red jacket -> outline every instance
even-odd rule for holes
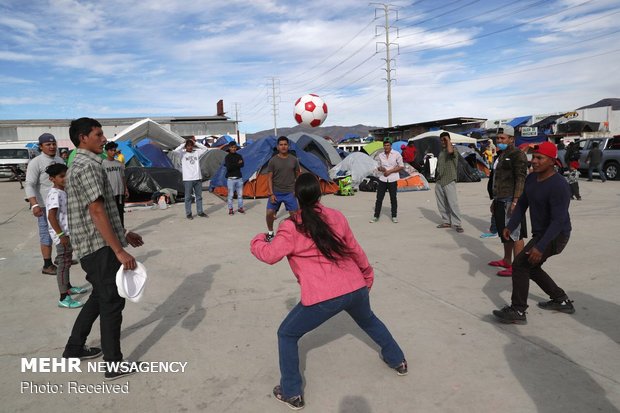
[[[402,157],[404,162],[409,163],[414,161],[416,153],[416,148],[413,146],[406,146],[402,151]]]

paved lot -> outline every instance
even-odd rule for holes
[[[368,224],[375,194],[359,193],[352,197],[325,196],[324,204],[343,210],[377,273],[371,297],[375,313],[386,323],[408,356],[410,375],[399,378],[379,360],[377,348],[346,315],[339,315],[300,341],[307,412],[577,412],[618,412],[620,405],[620,288],[617,238],[620,231],[620,182],[580,182],[583,201],[571,204],[574,232],[564,254],[552,258],[545,267],[576,303],[577,312],[573,315],[544,312],[535,307],[535,301],[547,298],[533,285],[527,326],[497,325],[488,315],[510,297],[510,280],[497,277],[486,262],[497,258],[502,248],[498,240],[481,240],[478,235],[487,228],[489,219],[485,182],[457,185],[466,233],[435,229],[438,219],[433,191],[399,194],[399,224],[392,224],[384,214],[378,224]],[[20,360],[24,357],[59,357],[78,310],[58,309],[55,277],[41,275],[36,226],[17,183],[0,181],[0,272],[4,286],[0,309],[3,316],[0,343],[0,410],[8,412],[109,411],[158,412],[283,412],[289,409],[275,402],[270,391],[279,378],[275,334],[281,320],[298,299],[298,287],[285,261],[270,267],[257,261],[249,252],[249,240],[264,229],[265,200],[246,200],[247,215],[228,216],[224,202],[211,194],[205,196],[208,219],[185,220],[181,203],[167,210],[136,210],[126,213],[127,226],[144,235],[145,246],[132,252],[149,268],[149,285],[142,303],[127,303],[124,315],[122,346],[126,357],[148,361],[187,361],[185,373],[144,373],[110,383],[129,384],[129,394],[68,394],[68,383],[102,384],[102,373],[21,373]],[[21,390],[22,382],[63,386],[63,394],[35,394]],[[84,285],[84,272],[76,265],[71,275],[74,284]],[[89,344],[98,345],[98,331],[95,327]]]

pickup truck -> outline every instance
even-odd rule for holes
[[[613,137],[580,139],[575,141],[579,147],[580,154],[579,165],[579,169],[583,176],[587,176],[588,166],[585,161],[588,153],[592,147],[593,142],[599,142],[599,148],[603,151],[602,166],[603,171],[608,179],[613,180],[620,180],[620,136]],[[562,163],[564,168],[568,167],[565,160],[565,156],[566,150],[563,149],[558,151],[558,157]]]

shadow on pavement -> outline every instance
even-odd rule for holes
[[[358,396],[345,396],[340,400],[339,406],[338,413],[371,413],[372,411],[370,406],[368,402],[364,397]]]
[[[168,297],[165,301],[161,304],[147,317],[122,330],[121,337],[124,338],[153,323],[158,323],[153,330],[133,351],[126,359],[132,360],[138,360],[147,353],[150,348],[154,345],[174,327],[180,322],[183,328],[193,331],[202,321],[206,315],[206,310],[202,304],[205,294],[211,287],[215,273],[220,269],[220,264],[206,266],[202,272],[189,275],[183,281]]]

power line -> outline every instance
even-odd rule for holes
[[[536,52],[507,59],[501,58],[502,62],[517,60],[523,57],[534,55],[541,54],[549,50],[551,51],[565,48],[589,41],[608,36],[617,33],[618,30],[599,35],[586,39],[584,39],[561,46],[554,46],[551,48]],[[549,35],[567,32],[581,26],[589,24],[594,22],[620,13],[620,9],[613,12],[601,15],[593,19],[588,20],[559,29],[553,30],[545,33],[545,35]],[[485,49],[484,52],[488,52],[493,50],[505,48],[506,46],[510,46],[515,43],[511,40],[506,44],[501,44]],[[441,71],[433,70],[432,71],[422,72],[417,72],[417,74],[431,74],[451,72],[453,70],[445,70]],[[499,60],[501,59],[495,59],[479,65],[471,65],[467,67],[473,67],[484,66]]]
[[[475,36],[465,40],[444,44],[439,46],[423,48],[410,51],[403,52],[400,54],[406,54],[415,53],[423,51],[433,50],[437,48],[443,48],[454,45],[472,41],[473,40],[491,36],[492,35],[515,29],[516,28],[524,26],[531,23],[551,16],[560,14],[568,10],[584,5],[593,1],[594,0],[588,0],[584,2],[573,6],[571,6],[566,8],[556,13],[551,13],[510,26],[494,31],[487,33]]]
[[[297,78],[309,72],[318,67],[347,46],[352,42],[368,28],[377,18],[374,18],[347,42],[319,62],[300,74],[295,76]],[[291,84],[292,85],[298,84],[298,82]],[[287,85],[287,83],[282,83],[283,85]]]
[[[344,85],[339,87],[337,90],[341,90],[346,88],[362,80],[375,72],[380,69],[384,66],[383,63],[377,67],[374,68],[369,72],[357,79]],[[325,93],[321,95],[323,96],[329,96],[334,94],[336,92],[329,92],[331,93]]]
[[[471,16],[452,22],[433,27],[432,29],[425,29],[412,33],[407,34],[399,37],[402,38],[406,38],[415,35],[427,32],[435,31],[442,28],[454,26],[455,24],[470,20],[473,17]],[[504,15],[513,15],[529,8],[537,4],[542,3],[548,0],[541,0],[539,1],[535,1],[520,9],[510,12]],[[503,5],[487,11],[484,13],[491,13],[503,8],[507,7],[513,4],[521,2],[521,0],[516,0],[504,5]],[[498,17],[504,16],[503,14]],[[414,27],[413,26],[406,26],[408,27]]]
[[[429,84],[425,84],[421,86],[415,86],[418,87],[432,87],[443,86],[447,83],[464,83],[473,81],[506,76],[516,74],[539,70],[575,62],[620,52],[620,48],[597,54],[584,56],[579,58],[554,63],[542,66],[525,69],[516,71],[506,72],[499,74],[484,76],[473,78],[454,80],[447,80],[442,83]]]
[[[401,26],[404,28],[413,27],[422,23],[426,23],[427,22],[446,15],[450,14],[467,7],[480,1],[481,0],[474,0],[464,5],[459,7],[437,15],[424,20],[418,21],[413,23],[409,25]]]
[[[340,76],[334,79],[332,79],[326,82],[315,88],[315,90],[319,91],[324,89],[331,84],[343,78],[350,73],[351,73],[361,66],[369,61],[376,56],[377,52],[365,59],[357,65],[346,72]],[[380,66],[383,67],[383,64]]]
[[[425,13],[429,13],[434,11],[442,9],[451,5],[455,3],[458,3],[464,0],[456,0],[449,3],[443,5],[439,7],[424,11]],[[412,16],[403,18],[398,20],[400,22],[414,17],[413,14]],[[405,6],[408,7],[410,6]]]
[[[308,85],[317,80],[323,77],[349,60],[359,53],[372,42],[375,40],[375,37],[372,38],[361,47],[354,52],[350,55],[334,66],[321,73],[314,77],[303,81],[298,83],[299,86],[296,86],[287,90],[290,92],[302,89],[302,88],[307,89],[307,85]]]

